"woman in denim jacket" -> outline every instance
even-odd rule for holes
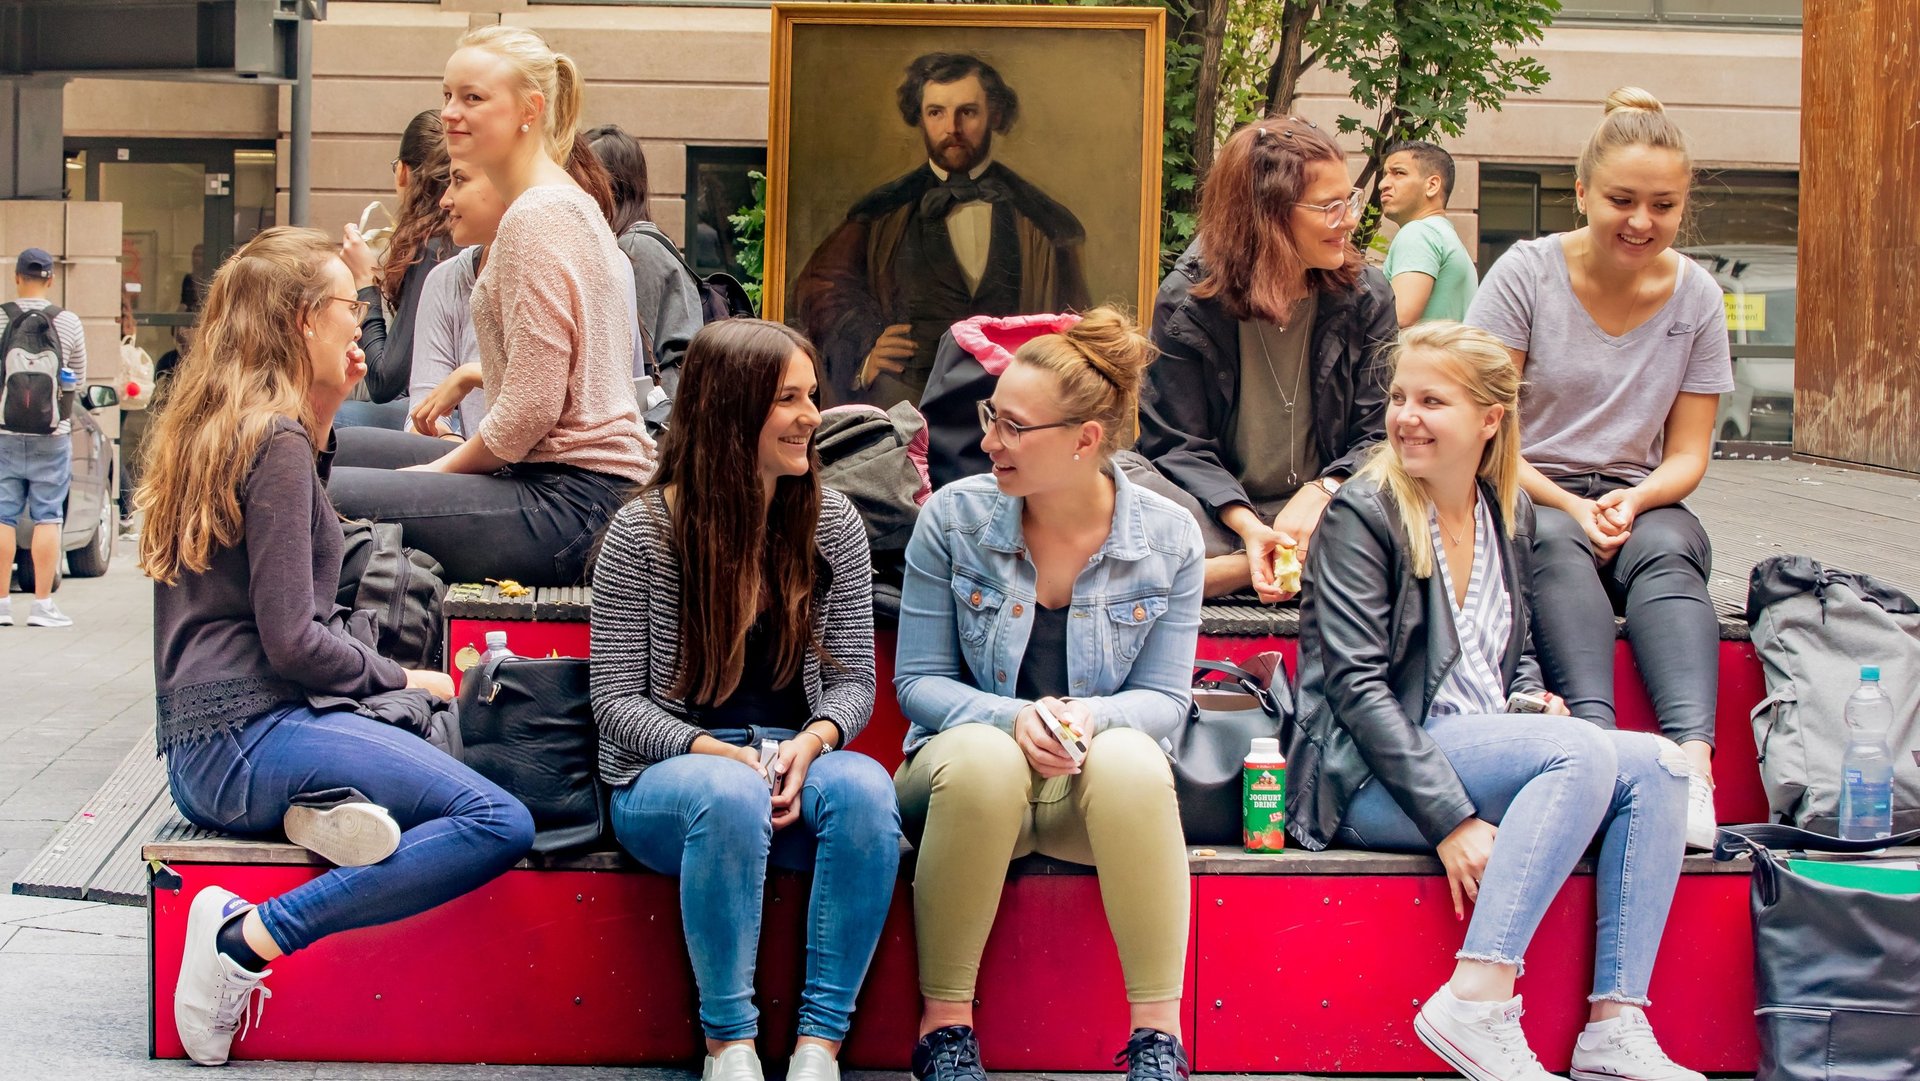
[[[1042,336],[1022,346],[979,412],[994,473],[953,482],[926,503],[907,551],[895,686],[911,728],[896,782],[904,828],[919,850],[914,892],[924,1010],[912,1070],[921,1080],[980,1081],[984,1078],[971,1020],[976,977],[1010,859],[1034,852],[1096,867],[1126,981],[1134,1029],[1124,1053],[1134,1081],[1170,1079],[1187,1073],[1178,1024],[1189,916],[1188,872],[1171,771],[1161,743],[1187,716],[1204,572],[1202,539],[1193,518],[1174,503],[1128,482],[1108,459],[1134,437],[1139,388],[1153,349],[1127,317],[1103,307],[1060,334]],[[1040,717],[1040,703],[1071,730],[1066,739],[1086,749],[1081,763]]]

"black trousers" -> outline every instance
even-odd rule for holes
[[[1615,615],[1624,614],[1635,660],[1651,698],[1662,732],[1677,743],[1695,739],[1713,743],[1718,671],[1719,624],[1706,586],[1711,566],[1710,540],[1696,516],[1681,504],[1645,511],[1636,517],[1630,537],[1610,562],[1601,565],[1583,528],[1566,512],[1537,507],[1531,604],[1535,644],[1549,688],[1565,698],[1572,714],[1613,727],[1616,722],[1614,692]],[[1625,481],[1593,474],[1553,479],[1566,491],[1590,499],[1631,486]]]
[[[589,555],[606,523],[636,489],[630,480],[557,463],[515,464],[493,474],[451,474],[397,471],[403,466],[431,462],[453,449],[453,443],[418,434],[367,428],[337,430],[335,465],[327,489],[336,508],[344,516],[401,524],[406,545],[429,552],[444,565],[449,583],[511,578],[529,586],[574,585],[584,580]]]

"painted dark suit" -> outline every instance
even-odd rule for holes
[[[1012,315],[1085,309],[1090,302],[1082,265],[1083,228],[1072,213],[997,161],[988,165],[975,180],[956,173],[944,183],[927,163],[863,197],[811,256],[795,283],[792,319],[821,349],[835,402],[867,401],[885,407],[902,400],[919,402],[942,334],[955,322],[974,315]],[[992,206],[991,235],[985,266],[977,285],[970,290],[948,233],[947,217],[955,207],[983,200]],[[869,388],[854,389],[864,359],[887,326],[909,324],[916,349],[901,374],[882,373]]]

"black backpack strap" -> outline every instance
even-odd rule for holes
[[[701,280],[669,237],[650,221],[644,221],[634,224],[632,230],[649,237],[666,249],[681,266],[691,279],[697,283]]]
[[[1920,830],[1912,830],[1873,840],[1845,840],[1782,824],[1721,826],[1716,837],[1713,855],[1716,860],[1727,860],[1759,848],[1778,850],[1793,850],[1845,854],[1863,854],[1920,842]]]

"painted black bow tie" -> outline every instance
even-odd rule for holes
[[[1002,181],[989,178],[976,181],[965,177],[951,177],[946,181],[930,189],[921,197],[920,208],[922,215],[935,218],[944,218],[956,207],[967,203],[984,201],[990,203],[1005,202],[1011,197],[1011,192]]]

